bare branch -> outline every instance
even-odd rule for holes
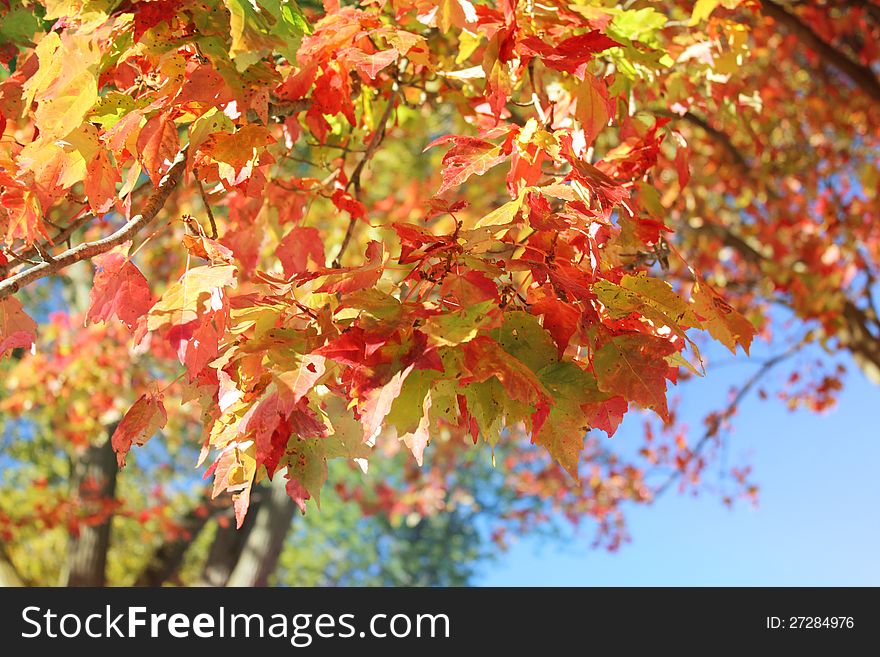
[[[176,156],[168,171],[146,201],[142,212],[134,216],[123,226],[108,237],[92,242],[83,243],[58,255],[50,262],[43,262],[0,282],[0,300],[17,292],[26,285],[55,273],[77,262],[88,259],[106,252],[133,237],[153,220],[162,208],[171,192],[179,183],[185,168],[186,156],[186,146]]]
[[[798,342],[784,352],[765,361],[761,366],[738,391],[734,398],[720,415],[717,421],[711,422],[704,433],[691,452],[691,459],[697,456],[705,449],[711,438],[717,435],[720,429],[721,422],[733,415],[742,401],[761,380],[773,369],[796,354],[804,346],[804,342]],[[683,470],[676,470],[663,484],[654,491],[655,499],[668,490],[683,474]]]
[[[875,101],[880,101],[880,81],[870,68],[854,61],[848,56],[825,41],[797,16],[781,5],[769,0],[763,0],[763,13],[783,25],[802,42],[805,46],[819,55],[825,63],[841,72],[866,93]]]
[[[346,186],[346,191],[354,185],[355,197],[360,198],[360,177],[366,165],[373,156],[384,138],[386,130],[386,125],[392,113],[398,92],[397,86],[395,85],[379,123],[361,159],[355,168]],[[353,215],[349,220],[347,230],[336,256],[332,264],[332,268],[338,268],[351,239],[357,219]]]

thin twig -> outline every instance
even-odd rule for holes
[[[217,227],[214,216],[206,195],[202,182],[198,177],[197,172],[195,178],[198,190],[209,220],[212,232],[209,239],[216,240],[218,236]]]
[[[387,105],[367,147],[362,158],[358,163],[345,187],[346,192],[353,186],[356,198],[360,198],[360,177],[366,165],[372,157],[384,138],[386,130],[386,125],[391,116],[398,93],[398,88],[395,83]],[[345,235],[338,251],[332,263],[332,268],[339,268],[341,260],[351,240],[357,219],[351,215]]]
[[[778,365],[798,353],[804,346],[804,342],[798,342],[784,352],[768,359],[761,366],[738,391],[734,398],[716,421],[712,421],[691,452],[689,459],[690,461],[701,453],[712,437],[716,436],[720,429],[722,421],[732,416],[741,402],[749,393],[763,378],[769,372]],[[673,485],[683,474],[683,470],[676,470],[654,493],[655,500]]]

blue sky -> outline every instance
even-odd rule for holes
[[[633,540],[615,553],[591,549],[589,532],[563,545],[535,537],[524,537],[494,563],[484,567],[476,585],[624,586],[701,585],[880,585],[880,487],[877,475],[880,458],[880,388],[867,381],[853,364],[847,363],[850,373],[836,409],[821,415],[805,411],[790,412],[778,401],[761,401],[753,393],[741,407],[729,443],[730,458],[748,457],[761,490],[758,508],[742,502],[729,509],[709,493],[696,498],[671,491],[650,507],[630,508],[629,525]],[[706,411],[723,408],[729,386],[744,381],[767,354],[779,352],[758,346],[751,360],[719,357],[707,378],[682,388],[683,418],[697,428]],[[614,440],[633,439],[638,423],[627,423]]]

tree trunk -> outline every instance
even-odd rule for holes
[[[0,587],[21,587],[25,585],[14,565],[6,552],[5,546],[0,545]]]
[[[148,564],[135,581],[134,586],[140,586],[153,587],[160,586],[174,576],[180,568],[187,550],[211,519],[222,509],[227,508],[210,499],[210,489],[206,489],[193,508],[180,520],[181,532],[179,537],[165,542],[156,549]]]
[[[219,526],[197,585],[202,586],[225,587],[241,555],[248,537],[256,522],[256,517],[264,501],[262,495],[252,494],[249,511],[241,528],[236,530],[234,518],[231,513],[227,513],[226,523]]]
[[[256,515],[254,525],[248,536],[239,559],[227,583],[231,587],[243,587],[266,586],[270,575],[274,572],[286,537],[288,533],[296,506],[285,490],[286,480],[281,476],[276,476],[266,492],[266,498]]]
[[[80,511],[86,517],[91,516],[104,519],[97,522],[81,522],[78,531],[69,537],[66,569],[62,576],[62,586],[104,586],[107,555],[109,545],[112,516],[112,508],[107,508],[108,501],[114,501],[118,468],[115,454],[109,436],[101,446],[89,446],[72,466],[71,483],[75,491],[74,500]],[[115,426],[108,431],[111,436]]]

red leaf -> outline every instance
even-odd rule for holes
[[[138,137],[137,148],[144,166],[154,186],[158,186],[162,177],[169,169],[179,149],[179,144],[177,128],[166,112],[154,116],[145,124]]]
[[[277,468],[279,461],[283,456],[292,432],[290,425],[280,412],[279,405],[279,397],[277,393],[273,393],[260,401],[247,420],[246,431],[253,431],[255,435],[255,453],[256,467],[265,466],[270,480]]]
[[[117,169],[111,162],[105,150],[98,150],[94,157],[87,164],[84,182],[84,189],[87,196],[90,209],[94,214],[99,215],[106,213],[112,208],[116,198],[116,184],[122,181]]]
[[[546,408],[549,402],[549,397],[544,387],[532,371],[523,363],[504,350],[498,343],[486,336],[479,336],[463,345],[465,366],[471,375],[461,383],[482,382],[495,375],[512,399],[531,405],[535,408],[535,419],[540,426],[542,418],[546,418]],[[534,431],[538,431],[539,427],[533,427]]]
[[[664,421],[669,419],[666,397],[667,377],[671,368],[664,358],[675,351],[675,346],[667,340],[646,334],[636,333],[615,336],[594,353],[593,365],[601,390],[616,395],[620,395],[626,400],[655,411]]]
[[[544,64],[551,68],[573,74],[582,79],[588,62],[592,60],[593,55],[609,48],[621,45],[597,30],[566,39],[557,46],[553,47],[534,36],[527,37],[518,43],[518,47],[521,53],[528,56],[539,56]]]
[[[628,403],[622,396],[615,396],[605,401],[597,402],[592,402],[581,405],[590,426],[605,431],[609,438],[613,436],[623,419],[628,409]]]
[[[324,270],[322,274],[331,274],[326,282],[316,291],[332,294],[345,294],[374,286],[382,275],[384,264],[384,249],[382,243],[372,240],[368,245],[365,254],[366,262],[363,266],[334,270]]]
[[[107,321],[115,315],[132,330],[139,319],[148,312],[152,304],[152,296],[147,280],[140,271],[128,258],[127,254],[131,243],[127,242],[121,246],[94,258],[96,272],[86,319],[93,322]]]
[[[474,137],[449,135],[435,140],[428,145],[425,150],[451,141],[453,145],[445,155],[442,161],[443,168],[442,172],[443,182],[437,194],[441,194],[450,189],[461,185],[473,175],[482,175],[498,164],[506,160],[509,156],[501,152],[501,148],[485,140]]]
[[[168,23],[174,16],[179,4],[179,0],[145,0],[137,3],[136,10],[133,11],[134,23],[133,31],[134,35],[134,43],[138,43],[145,32],[151,29],[162,22]]]
[[[17,348],[30,348],[36,338],[37,323],[23,311],[21,303],[14,297],[8,297],[0,301],[0,357],[8,351]]]
[[[399,52],[394,48],[387,50],[369,54],[358,48],[348,48],[339,52],[337,56],[339,60],[345,63],[347,67],[354,68],[364,77],[375,80],[379,72],[397,60],[399,56]]]
[[[167,414],[161,396],[150,393],[142,395],[121,420],[111,438],[111,444],[117,455],[117,460],[120,467],[125,467],[125,457],[133,445],[143,445],[157,432],[165,427],[167,420]]]
[[[281,241],[276,250],[276,254],[282,265],[285,275],[289,277],[308,271],[310,260],[316,267],[323,267],[325,262],[324,245],[318,230],[313,227],[295,227],[288,232]]]
[[[293,478],[289,478],[286,484],[286,491],[289,497],[296,503],[302,514],[305,514],[306,510],[306,503],[311,497],[309,493],[304,486],[301,485],[299,481]]]
[[[548,297],[532,303],[529,310],[532,314],[543,315],[542,325],[552,337],[557,346],[558,354],[561,358],[576,330],[581,313],[574,305]]]
[[[17,239],[22,239],[28,245],[32,244],[39,235],[48,237],[43,219],[39,200],[36,193],[29,189],[22,186],[7,186],[0,196],[0,219],[5,218],[8,225],[5,243],[10,244]]]

